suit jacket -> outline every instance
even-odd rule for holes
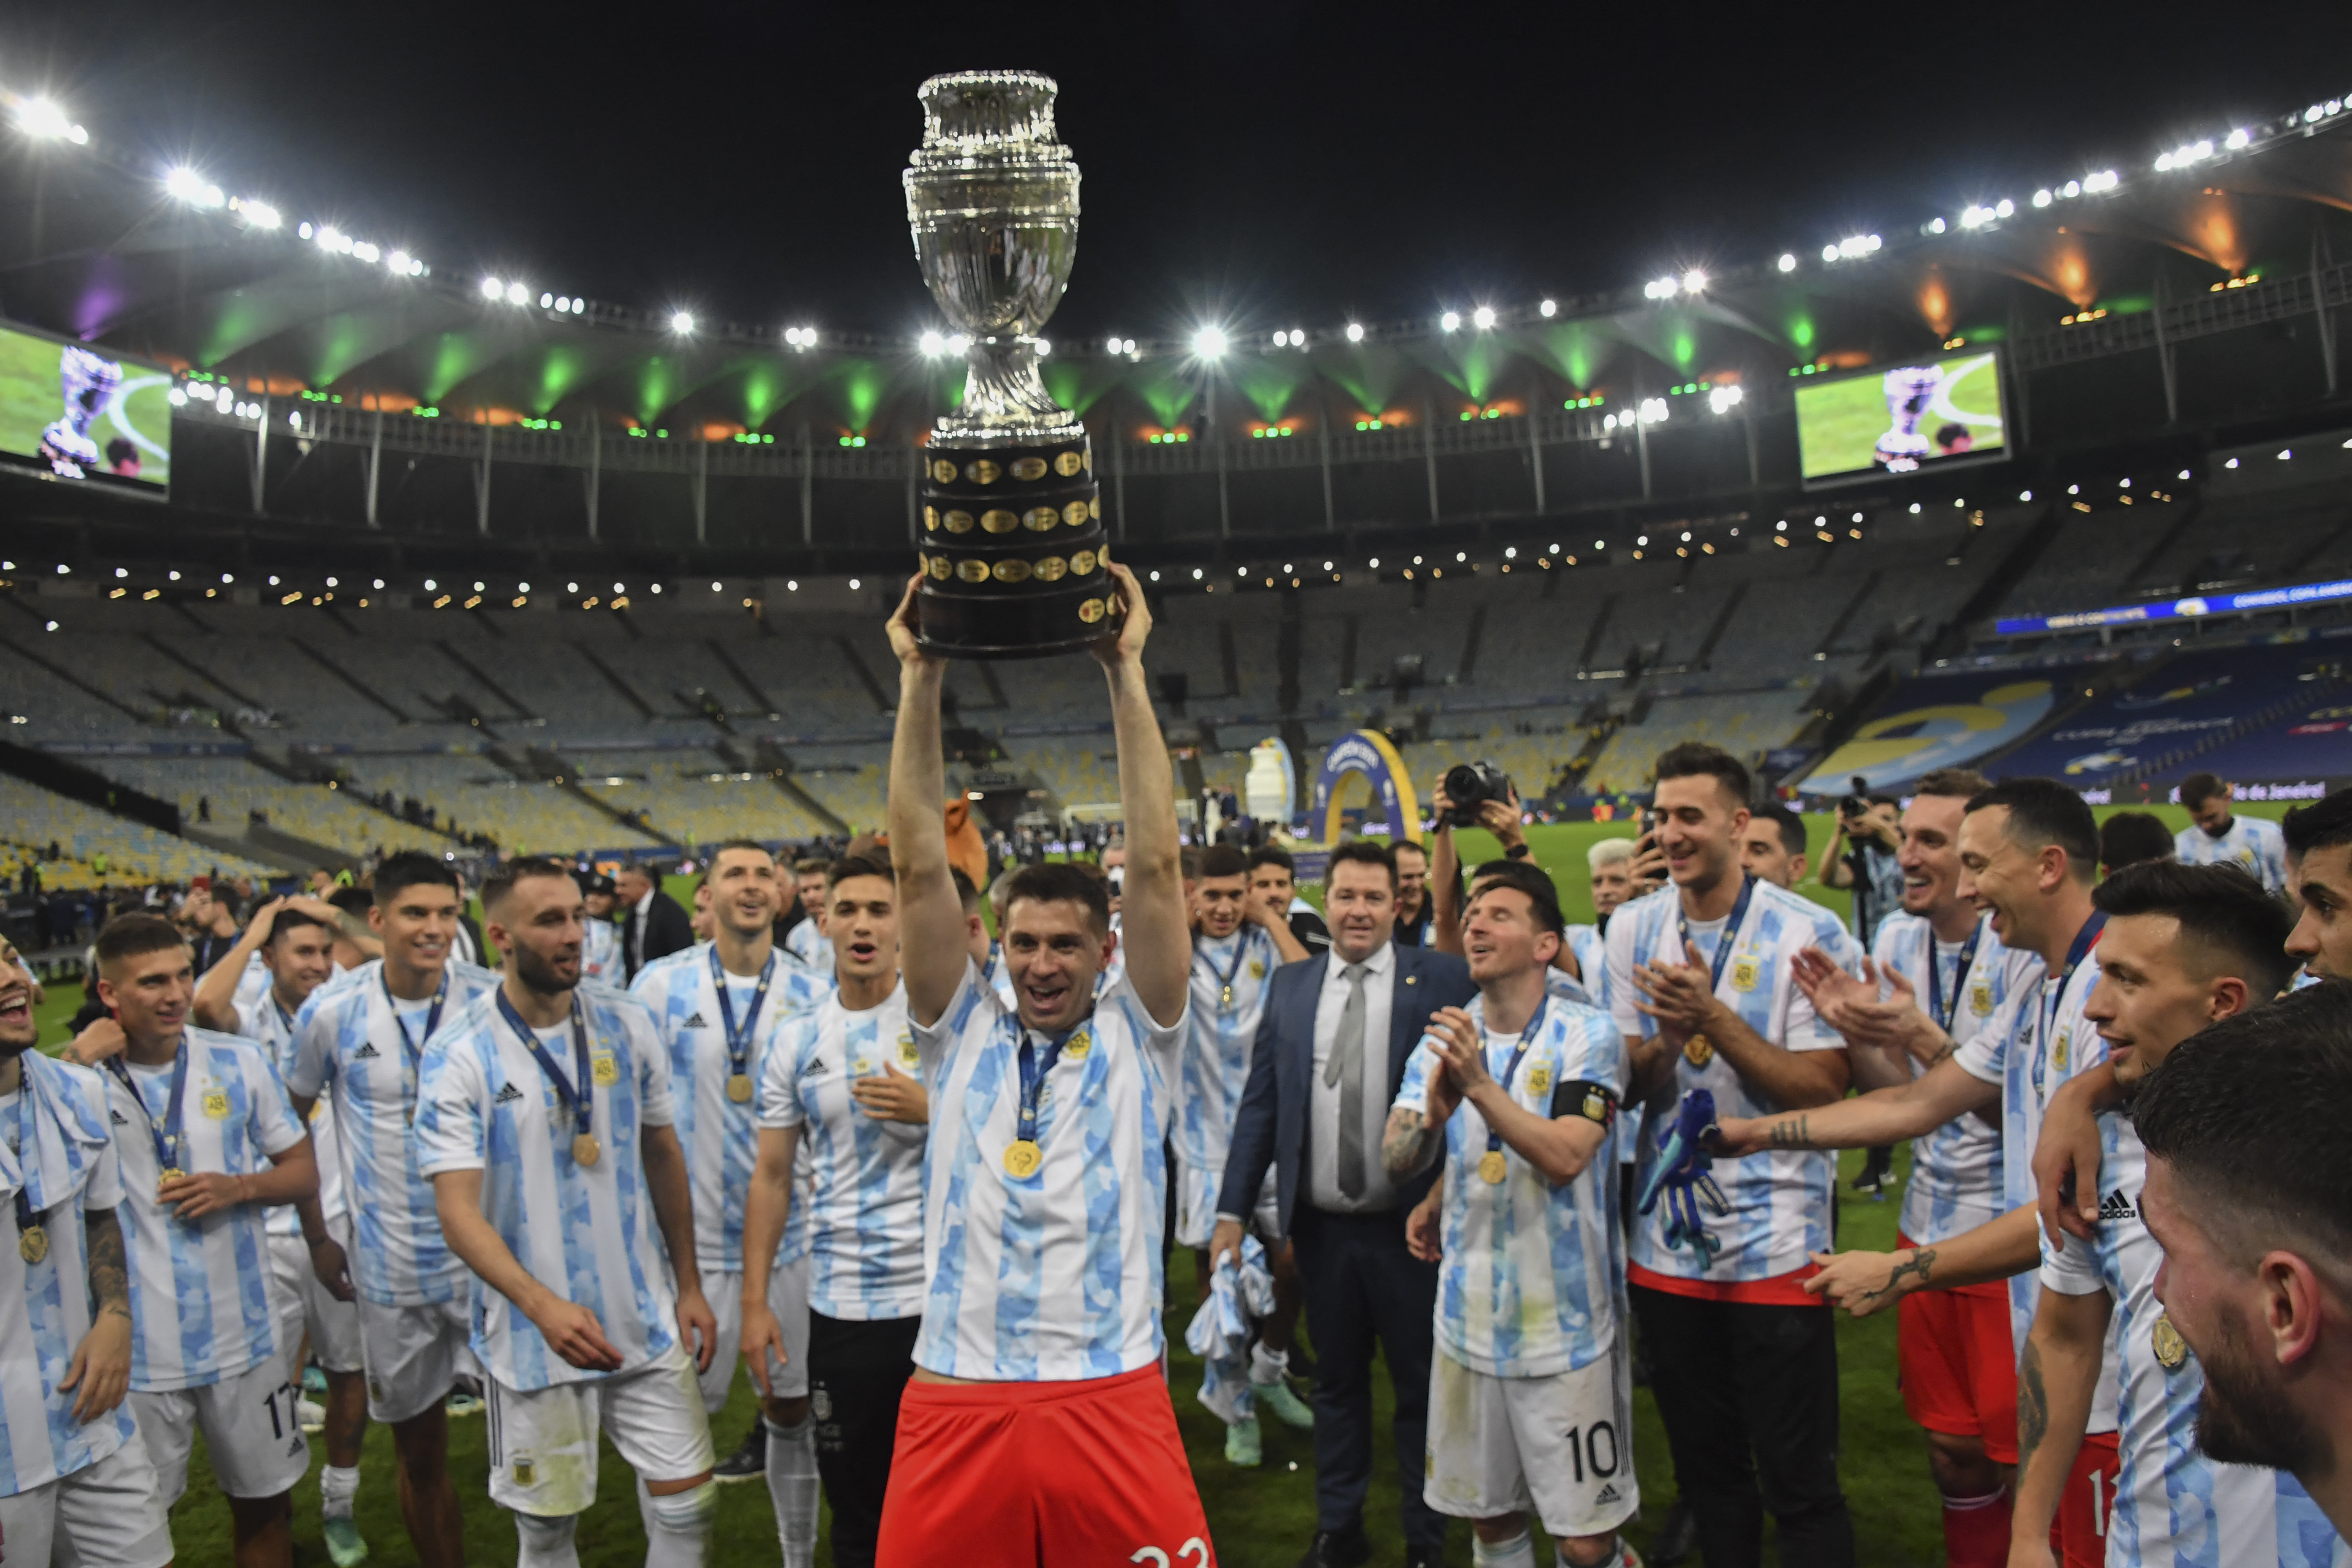
[[[681,905],[657,888],[649,896],[641,947],[633,908],[619,910],[626,972],[632,981],[646,963],[684,950],[694,943],[690,919]]]
[[[1247,1215],[1253,1211],[1268,1167],[1276,1168],[1280,1226],[1285,1236],[1292,1234],[1292,1216],[1306,1183],[1316,1010],[1331,959],[1327,953],[1276,969],[1257,1032],[1249,1076],[1236,1115],[1218,1207],[1220,1213]],[[1409,1055],[1427,1031],[1432,1015],[1444,1005],[1465,1006],[1477,992],[1460,956],[1396,945],[1384,1105],[1392,1101],[1401,1086]],[[1399,1186],[1400,1203],[1408,1208],[1424,1197],[1434,1176],[1434,1168]]]

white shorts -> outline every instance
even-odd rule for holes
[[[1506,1379],[1468,1369],[1440,1350],[1433,1356],[1425,1498],[1432,1510],[1455,1518],[1486,1519],[1534,1510],[1547,1533],[1556,1538],[1604,1536],[1632,1519],[1640,1506],[1632,1442],[1630,1368],[1622,1337],[1616,1349],[1583,1368],[1543,1377]]]
[[[1181,1160],[1177,1163],[1176,1244],[1199,1249],[1209,1245],[1217,1221],[1218,1201],[1223,1179],[1223,1169],[1198,1169]],[[1280,1240],[1277,1179],[1276,1172],[1270,1168],[1263,1183],[1252,1220],[1258,1235],[1271,1248]]]
[[[478,1364],[469,1349],[468,1307],[463,1299],[413,1306],[380,1306],[362,1298],[355,1306],[367,1376],[369,1415],[378,1423],[394,1426],[425,1414],[444,1401],[460,1373],[478,1375]]]
[[[806,1253],[795,1260],[776,1265],[768,1289],[768,1306],[779,1321],[784,1346],[784,1363],[769,1368],[774,1398],[790,1399],[807,1396],[810,1388],[808,1373],[810,1260]],[[737,1270],[704,1271],[701,1285],[718,1323],[718,1334],[709,1365],[698,1378],[706,1412],[715,1415],[725,1405],[741,1361],[741,1272]]]
[[[0,1545],[9,1564],[22,1563],[35,1568],[163,1568],[174,1559],[165,1504],[157,1493],[155,1471],[137,1433],[109,1457],[49,1484],[0,1500]]]
[[[155,1472],[158,1495],[167,1509],[177,1504],[186,1489],[188,1462],[194,1436],[201,1430],[221,1492],[234,1499],[266,1499],[289,1491],[307,1474],[310,1452],[296,1410],[297,1392],[286,1376],[284,1359],[273,1357],[220,1382],[206,1386],[167,1392],[130,1394],[129,1402]]]
[[[530,1392],[507,1389],[493,1379],[487,1383],[490,1498],[503,1507],[536,1517],[559,1518],[582,1513],[596,1500],[599,1428],[638,1477],[650,1482],[685,1479],[712,1470],[716,1457],[698,1393],[693,1358],[675,1344],[650,1363],[634,1371]]]
[[[281,1343],[286,1347],[289,1379],[299,1383],[301,1368],[297,1360],[307,1335],[310,1354],[330,1373],[358,1373],[363,1365],[356,1303],[341,1300],[316,1277],[308,1246],[299,1235],[269,1237],[272,1268],[272,1299],[278,1310]]]

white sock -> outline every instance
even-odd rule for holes
[[[717,1494],[716,1485],[709,1480],[685,1492],[655,1497],[648,1492],[641,1478],[637,1483],[642,1515],[646,1523],[647,1544],[646,1568],[704,1568],[709,1555],[712,1518],[716,1512]]]
[[[1286,1375],[1288,1368],[1288,1352],[1271,1351],[1261,1339],[1252,1347],[1250,1380],[1260,1384],[1270,1384],[1279,1382]]]
[[[341,1468],[331,1465],[322,1466],[320,1479],[321,1515],[322,1519],[351,1518],[353,1509],[353,1502],[360,1482],[360,1471],[357,1467]]]
[[[766,1420],[765,1475],[776,1517],[784,1568],[813,1568],[818,1534],[820,1488],[813,1421],[805,1417],[788,1428]]]
[[[517,1513],[515,1517],[518,1532],[518,1568],[580,1568],[573,1540],[577,1516],[545,1518]]]
[[[1473,1535],[1474,1563],[1479,1568],[1537,1568],[1531,1533],[1524,1530],[1509,1541],[1490,1543]]]

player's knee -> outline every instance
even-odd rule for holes
[[[781,1428],[799,1426],[806,1418],[810,1408],[810,1397],[803,1395],[788,1398],[772,1399],[762,1401],[764,1416],[770,1425]]]
[[[568,1550],[572,1544],[577,1521],[577,1515],[548,1517],[517,1513],[515,1519],[525,1561],[555,1557]]]
[[[649,1496],[646,1510],[656,1526],[671,1533],[686,1536],[702,1535],[710,1529],[718,1504],[717,1483],[707,1479],[687,1490]]]
[[[1979,1497],[2001,1485],[2001,1467],[1986,1456],[1980,1438],[1973,1436],[1929,1433],[1930,1472],[1939,1492],[1946,1496]]]
[[[1572,1568],[1606,1568],[1621,1560],[1622,1552],[1618,1534],[1612,1532],[1604,1536],[1562,1538],[1557,1542],[1559,1560]]]

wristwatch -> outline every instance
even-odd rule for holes
[[[1505,847],[1504,853],[1506,859],[1519,860],[1528,858],[1531,855],[1531,849],[1526,843],[1522,842]]]

